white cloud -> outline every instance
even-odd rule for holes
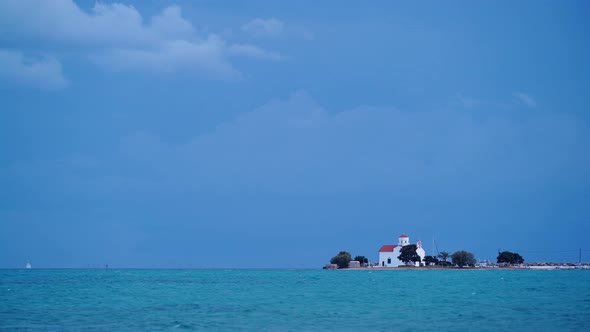
[[[278,53],[274,52],[270,52],[259,47],[251,45],[238,44],[234,44],[229,47],[228,51],[230,55],[235,55],[248,57],[262,59],[274,60],[276,61],[285,59],[284,57]]]
[[[103,67],[115,70],[150,71],[162,73],[188,72],[227,79],[236,75],[237,71],[228,60],[228,56],[242,56],[265,60],[279,60],[280,55],[253,45],[243,44],[229,45],[217,35],[199,36],[191,22],[182,17],[181,9],[177,6],[167,7],[159,14],[146,21],[134,6],[117,3],[107,4],[98,1],[90,12],[83,11],[71,0],[55,0],[53,1],[0,1],[0,41],[17,41],[28,40],[38,44],[47,45],[48,51],[63,45],[77,47],[83,57],[88,57]],[[25,55],[27,50],[21,50]]]
[[[514,92],[513,95],[520,103],[530,108],[535,108],[537,104],[535,99],[532,95],[522,92]]]
[[[590,159],[578,157],[590,141],[587,129],[574,118],[560,115],[531,113],[524,119],[515,120],[508,114],[498,114],[475,119],[473,113],[459,110],[443,111],[405,112],[394,109],[365,107],[334,113],[323,108],[306,92],[298,92],[284,100],[273,100],[252,112],[242,113],[231,121],[222,124],[209,133],[196,136],[181,145],[168,144],[155,135],[143,134],[150,139],[138,140],[134,134],[122,146],[122,164],[129,163],[138,169],[149,168],[150,178],[159,177],[167,188],[182,190],[239,190],[246,187],[269,191],[308,192],[359,192],[365,190],[384,190],[408,194],[444,188],[465,194],[475,191],[496,190],[503,191],[507,188],[534,188],[542,180],[559,179],[566,182],[575,174],[578,179],[583,178]]]
[[[72,0],[57,0],[53,1],[0,1],[0,19],[4,24],[6,28],[2,39],[30,38],[34,40],[46,40],[56,42],[72,42],[90,44],[101,43],[111,44],[122,42],[127,43],[132,40],[140,42],[145,42],[150,39],[147,35],[148,31],[142,24],[143,19],[134,7],[116,3],[112,4],[105,4],[97,2],[90,13],[83,12]]]
[[[207,40],[197,43],[193,43],[182,40],[171,41],[154,48],[122,48],[110,49],[98,54],[92,55],[91,59],[96,63],[110,70],[117,71],[144,71],[148,69],[154,72],[168,74],[183,71],[181,70],[196,71],[208,75],[229,79],[239,77],[239,73],[224,59],[225,43],[214,36],[210,36]]]
[[[6,35],[0,35],[2,39],[19,38],[32,38],[64,43],[75,43],[79,45],[126,46],[152,45],[172,39],[190,39],[195,36],[195,31],[191,23],[182,17],[181,7],[175,6],[167,7],[159,14],[151,18],[148,25],[141,14],[132,6],[116,3],[108,4],[96,2],[90,13],[84,12],[71,0],[56,0],[54,1],[8,1],[0,2],[0,19],[6,26]]]
[[[284,31],[285,25],[283,22],[275,18],[265,19],[257,18],[241,26],[243,31],[258,37],[271,36],[278,36]]]
[[[179,38],[190,39],[195,37],[195,29],[191,23],[183,18],[180,7],[176,6],[172,6],[163,10],[161,14],[152,18],[151,27],[153,31],[163,37],[168,37],[177,39]]]
[[[28,86],[38,87],[48,89],[59,89],[67,86],[67,81],[63,74],[61,63],[53,57],[49,56],[33,58],[27,58],[21,52],[13,51],[0,50],[0,80]]]
[[[289,25],[289,26],[280,20],[273,18],[267,19],[257,18],[242,25],[241,29],[243,33],[257,38],[285,36],[301,38],[308,40],[313,40],[315,37],[313,33],[307,29],[302,27]]]
[[[242,113],[208,132],[196,135],[179,144],[170,143],[156,133],[142,132],[130,133],[107,158],[98,158],[94,166],[81,158],[51,164],[13,165],[0,173],[9,176],[51,175],[61,177],[60,183],[67,183],[66,178],[87,172],[87,177],[74,179],[81,192],[105,193],[110,196],[131,193],[178,193],[182,195],[198,192],[226,193],[253,190],[257,192],[320,193],[356,193],[379,191],[407,195],[471,196],[478,193],[517,194],[528,191],[534,192],[542,188],[575,186],[590,183],[590,157],[585,153],[590,143],[588,125],[572,115],[546,112],[527,112],[516,117],[506,113],[496,113],[478,117],[472,112],[461,110],[409,112],[388,108],[361,107],[337,113],[326,110],[305,92],[297,92],[285,99],[272,100],[253,111]]]

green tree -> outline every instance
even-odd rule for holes
[[[425,255],[424,260],[425,265],[436,264],[434,265],[438,264],[439,260],[436,257],[432,256],[426,256]]]
[[[467,266],[474,266],[476,262],[475,256],[471,253],[463,250],[461,250],[452,254],[451,257],[453,264],[454,264],[460,267]]]
[[[337,255],[331,258],[330,263],[333,264],[337,264],[339,269],[346,268],[347,268],[349,263],[352,259],[351,255],[349,252],[345,251],[340,251]]]
[[[361,265],[365,263],[368,263],[369,261],[367,257],[359,255],[355,256],[354,259],[355,261],[359,261]]]
[[[438,258],[442,259],[445,262],[447,262],[447,260],[450,255],[448,252],[444,251],[443,251],[439,253]]]
[[[413,263],[418,262],[422,261],[421,260],[420,256],[417,254],[416,249],[417,251],[417,246],[413,244],[409,245],[406,245],[402,247],[400,251],[400,255],[397,258],[401,261],[405,263],[407,265],[411,262]]]
[[[520,264],[524,263],[524,260],[522,256],[517,253],[515,253],[507,251],[500,252],[497,258],[497,263],[499,264],[503,263],[512,264]]]

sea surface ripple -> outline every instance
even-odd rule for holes
[[[288,270],[0,270],[0,331],[176,331],[180,330],[249,331],[306,331],[329,330],[356,331],[362,330],[381,331],[590,331],[590,271],[448,270],[358,271]]]

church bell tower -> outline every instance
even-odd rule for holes
[[[404,246],[410,244],[410,240],[408,235],[404,234],[402,234],[401,236],[400,234],[398,245],[400,246]]]

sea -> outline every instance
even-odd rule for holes
[[[590,270],[555,270],[545,271],[492,269],[488,270],[320,270],[250,270],[238,269],[168,270],[110,269],[98,270],[33,270],[0,270],[0,331],[319,331],[590,331]]]

